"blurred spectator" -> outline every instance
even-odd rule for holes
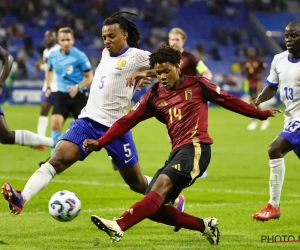
[[[9,32],[12,37],[18,38],[22,37],[23,32],[23,28],[21,24],[14,22],[12,22],[9,28]]]
[[[222,58],[219,52],[219,50],[216,44],[214,44],[211,46],[210,53],[210,54],[213,60],[217,61],[222,60]]]
[[[192,52],[192,54],[194,54],[197,58],[198,59],[203,61],[204,63],[207,59],[207,55],[204,49],[202,44],[198,44]]]
[[[5,26],[5,22],[3,19],[0,24],[0,45],[5,48],[7,47],[8,43],[8,33]]]
[[[247,81],[248,86],[245,88],[247,89],[251,100],[255,99],[261,91],[262,87],[262,80],[263,74],[267,66],[266,62],[265,62],[257,57],[256,49],[252,47],[248,47],[247,50],[247,60],[243,61],[241,65],[242,73],[245,77]],[[247,129],[249,130],[253,130],[257,128],[257,123],[255,119],[252,119],[252,122],[248,125]],[[264,126],[268,126],[267,122]]]
[[[225,29],[224,30],[220,24],[218,25],[214,28],[212,36],[213,38],[214,39],[219,42],[219,44],[223,45],[227,45],[228,41],[228,33]]]

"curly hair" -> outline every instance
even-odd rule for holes
[[[169,62],[172,64],[180,64],[181,58],[181,52],[176,50],[173,48],[165,44],[161,44],[150,56],[150,67],[153,68],[156,63],[164,63]]]
[[[139,16],[133,13],[125,11],[121,11],[123,12],[117,12],[115,13],[111,16],[105,19],[102,26],[114,24],[119,24],[120,29],[127,32],[128,34],[127,42],[130,47],[139,48],[138,42],[142,37],[142,35],[138,28],[136,24],[127,18],[122,15],[123,14],[127,14],[139,17]]]

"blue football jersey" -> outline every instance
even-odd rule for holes
[[[57,76],[58,87],[58,91],[68,93],[67,87],[71,85],[75,85],[79,83],[84,79],[83,72],[88,71],[92,69],[90,62],[86,54],[73,46],[69,53],[65,54],[61,53],[60,49],[51,52],[48,58],[48,65],[50,69],[54,70]]]

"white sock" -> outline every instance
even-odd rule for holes
[[[22,193],[22,195],[26,203],[35,195],[40,191],[46,187],[54,177],[56,174],[56,172],[52,165],[48,162],[44,163],[46,164],[42,164],[42,166],[37,170],[35,172],[30,178],[26,184]]]
[[[148,183],[148,187],[152,179],[151,177],[144,175],[144,176],[146,179]]]
[[[279,207],[281,192],[284,180],[285,170],[285,165],[283,157],[278,159],[273,159],[269,161],[270,171],[270,179],[269,184],[270,198],[269,203],[274,207],[277,209]]]
[[[52,147],[54,146],[54,142],[52,138],[50,138],[36,134],[27,130],[15,130],[15,144],[30,146],[38,146],[43,145],[48,147]]]
[[[46,134],[47,129],[49,121],[49,120],[48,116],[40,116],[38,121],[38,125],[37,130],[38,135],[45,136]]]

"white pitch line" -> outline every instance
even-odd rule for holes
[[[267,202],[260,201],[258,202],[237,202],[229,203],[231,202],[226,203],[222,203],[204,204],[199,203],[195,204],[187,204],[186,208],[187,207],[189,208],[204,207],[219,207],[238,206],[253,205],[257,204],[257,205],[261,204],[265,204]],[[109,208],[89,209],[85,209],[81,210],[81,213],[95,213],[105,211],[124,211],[128,209],[129,208],[121,207],[117,207],[113,208],[107,207]],[[28,212],[24,211],[20,216],[32,216],[48,214],[48,212],[41,212],[43,211],[37,212]],[[281,204],[296,204],[300,203],[300,201],[296,200],[287,200],[285,201],[281,201]],[[9,214],[9,212],[5,213],[0,213],[0,217],[14,216],[16,215]]]
[[[265,192],[258,192],[246,190],[241,190],[221,189],[208,189],[193,187],[193,186],[186,189],[189,191],[198,191],[212,193],[225,193],[232,194],[253,195],[269,195],[269,193]],[[90,181],[70,180],[66,180],[56,179],[56,178],[52,180],[52,182],[57,183],[75,184],[80,185],[92,185],[110,187],[128,187],[128,185],[127,184],[117,183],[105,183],[94,181]],[[0,179],[7,180],[5,181],[10,180],[27,181],[28,179],[29,178],[24,178],[8,176],[0,176]],[[295,197],[300,198],[300,193],[288,193],[283,195],[286,197]]]

